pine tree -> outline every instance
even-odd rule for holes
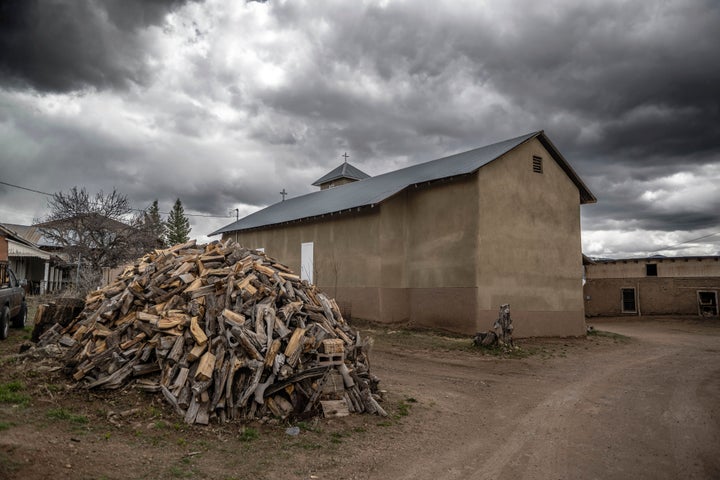
[[[189,234],[191,230],[189,221],[185,215],[182,203],[178,197],[170,213],[166,225],[166,243],[171,246],[174,245],[187,242],[189,239]]]
[[[144,213],[143,223],[144,231],[149,238],[150,242],[156,244],[156,246],[163,247],[167,246],[166,243],[166,226],[161,217],[159,211],[158,201],[156,198],[153,202],[150,208]]]

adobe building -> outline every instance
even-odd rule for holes
[[[501,304],[510,303],[516,336],[580,336],[586,333],[583,299],[580,206],[597,200],[544,133],[540,131],[465,152],[364,179],[343,178],[340,167],[314,183],[322,187],[327,182],[344,184],[279,202],[230,224],[210,234],[236,239],[246,247],[258,249],[286,264],[337,299],[355,317],[386,323],[407,323],[468,334],[491,328]],[[357,177],[356,169],[344,169]]]
[[[668,257],[657,256],[646,258],[586,261],[585,309],[587,317],[602,316],[684,315],[711,317],[718,317],[718,293],[720,289],[720,256],[702,256]]]

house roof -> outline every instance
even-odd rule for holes
[[[312,185],[317,186],[343,178],[346,178],[354,180],[362,180],[370,177],[369,175],[347,162],[345,162],[314,182]]]
[[[534,138],[539,140],[579,189],[581,203],[593,203],[597,200],[542,131],[538,131],[461,153],[415,165],[333,188],[315,192],[276,203],[236,221],[210,234],[214,235],[263,227],[367,207],[371,207],[385,200],[410,186],[472,173],[522,144]]]
[[[3,225],[25,240],[37,246],[42,247],[54,248],[61,246],[45,236],[37,225],[30,225],[8,224],[7,223]]]
[[[8,241],[8,257],[34,257],[44,259],[46,260],[51,258],[50,254],[40,249],[37,244],[33,242],[17,231],[18,225],[8,224],[0,224],[0,235],[5,236]]]

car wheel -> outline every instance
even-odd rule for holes
[[[12,326],[16,328],[25,328],[27,321],[27,304],[23,300],[20,310],[16,316],[12,320]]]
[[[6,339],[9,333],[10,315],[9,307],[5,306],[2,310],[2,314],[0,316],[0,340]]]

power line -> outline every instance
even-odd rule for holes
[[[52,194],[29,188],[16,185],[1,181],[0,180],[0,184],[20,189],[40,194],[48,196],[52,196]]]
[[[25,187],[1,181],[0,180],[0,184],[20,189],[27,191],[44,195],[52,197],[54,194],[49,193],[30,188]],[[229,218],[231,215],[216,215],[200,214],[184,213],[185,216],[199,217],[212,218]],[[148,209],[140,209],[131,207],[130,210],[140,212],[146,212]],[[164,215],[169,215],[171,212],[157,212]]]
[[[672,249],[672,248],[685,244],[695,242],[701,240],[720,234],[720,232],[715,232],[704,236],[693,239],[688,240],[675,244],[667,246],[664,247],[659,249],[650,251],[650,253],[655,253],[664,250]]]

